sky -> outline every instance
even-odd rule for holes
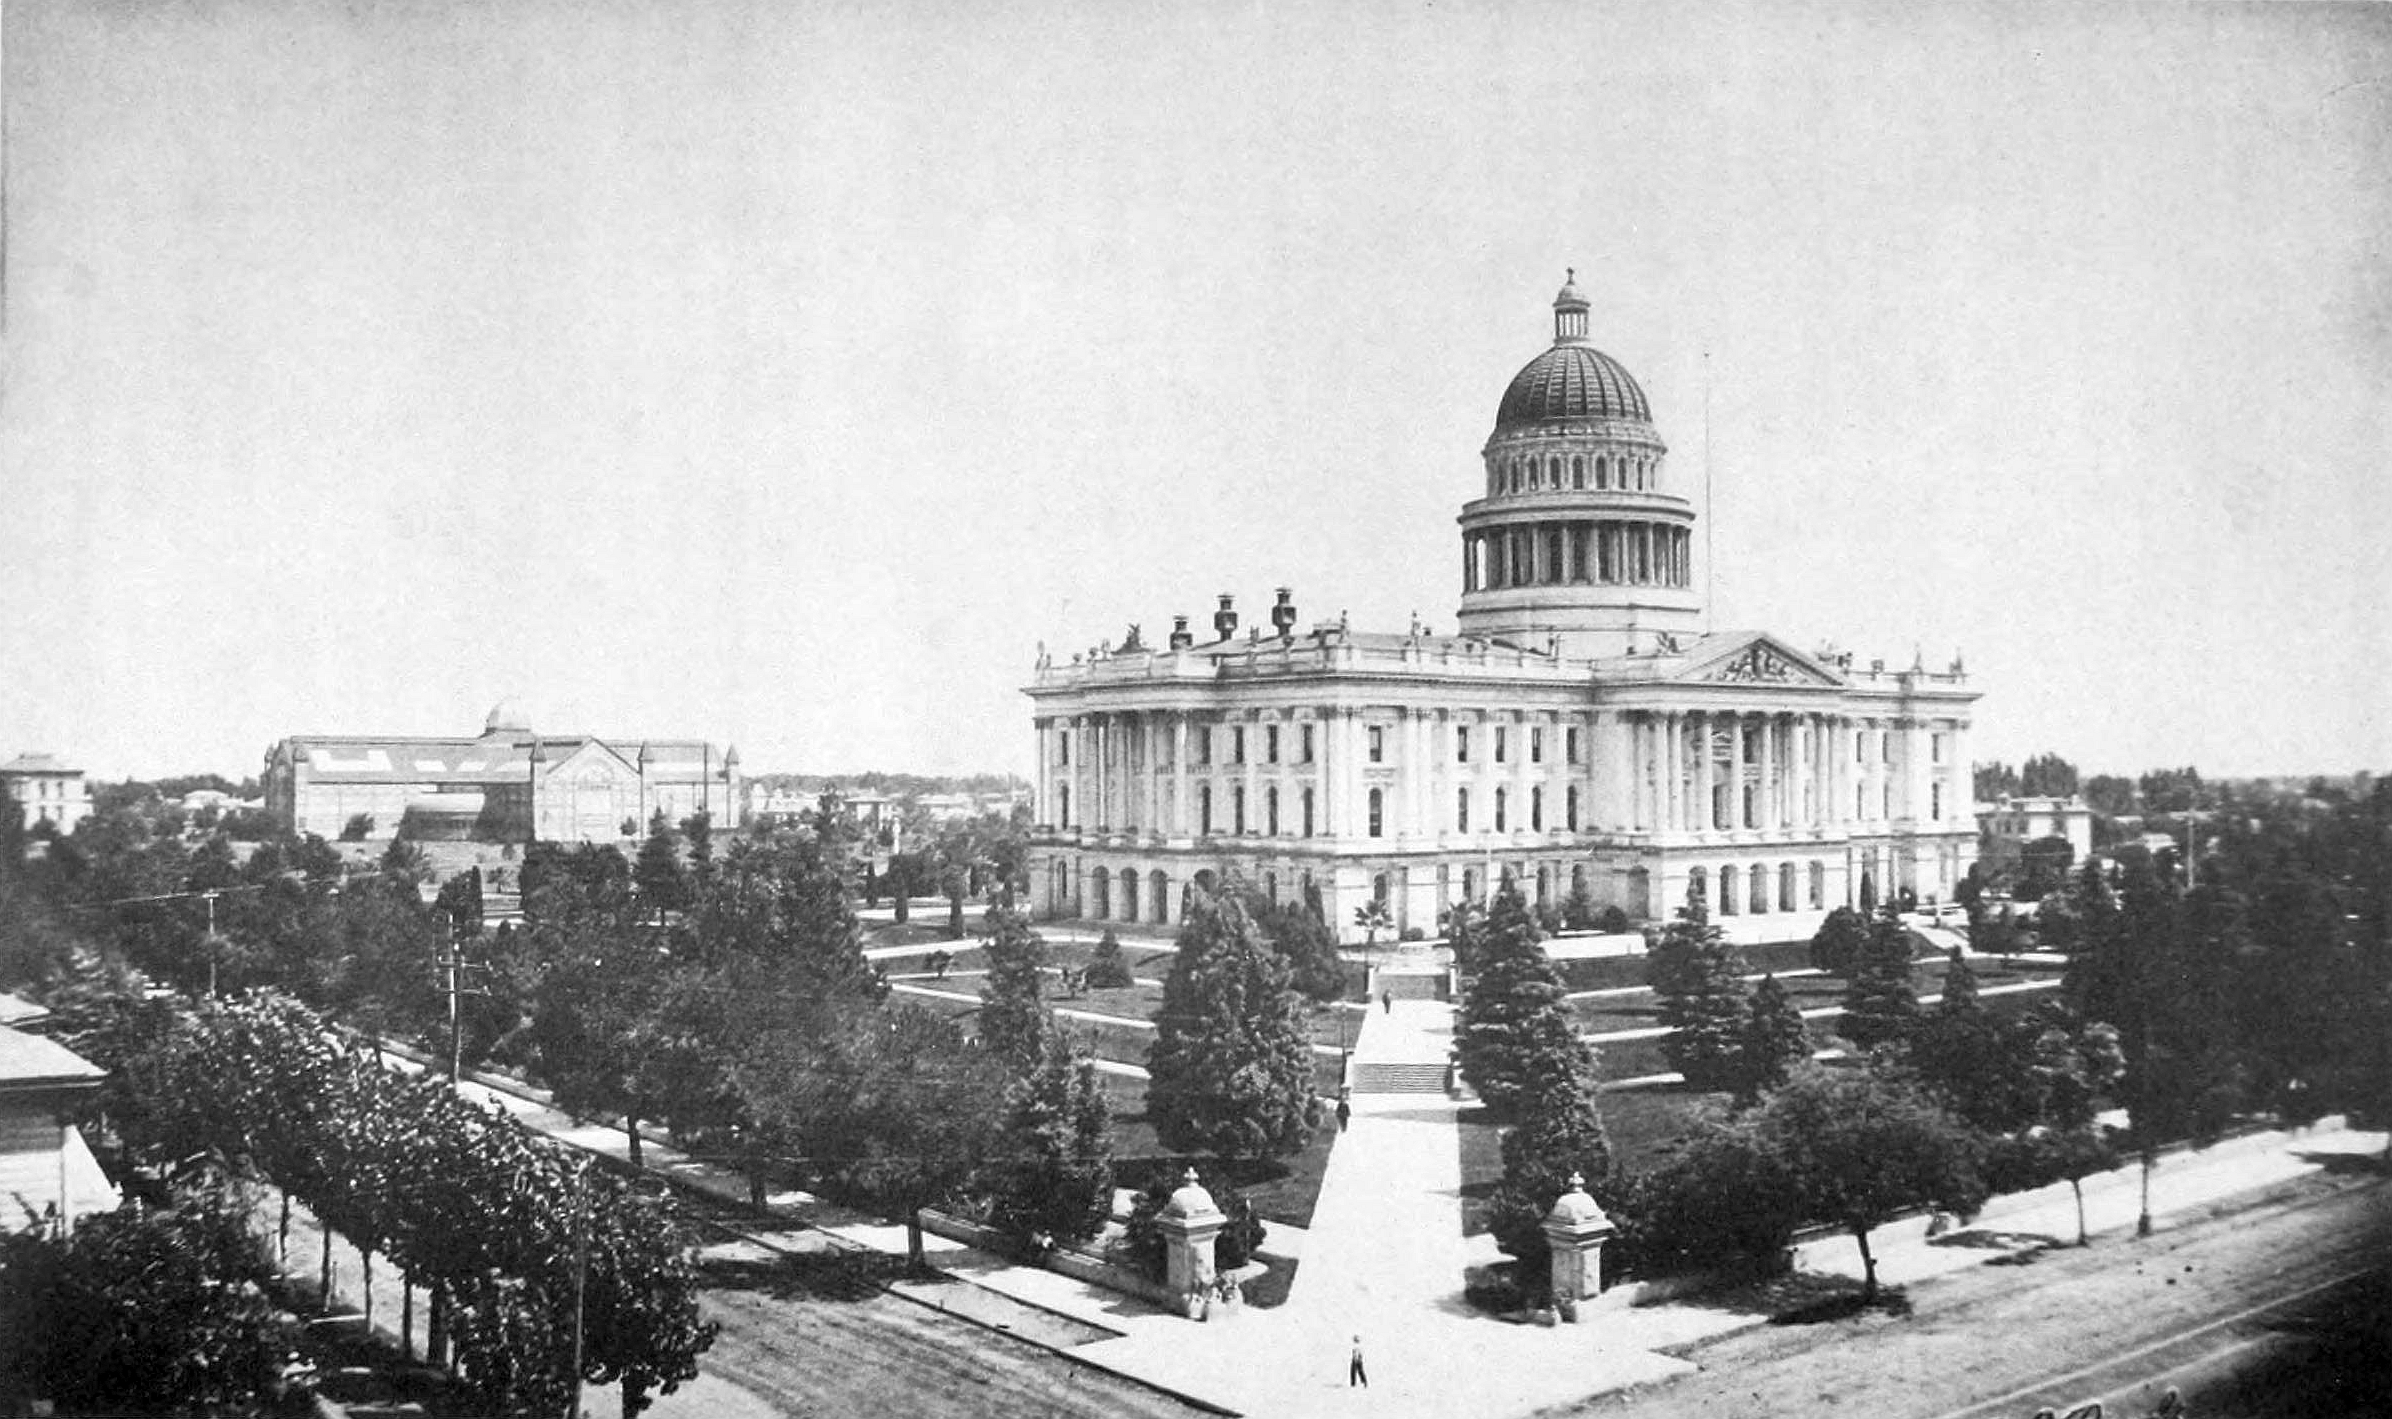
[[[1592,336],[1650,396],[1672,489],[1703,499],[1713,624],[1972,673],[1980,760],[2058,750],[2091,773],[2193,763],[2210,775],[2392,770],[2392,491],[2392,6],[905,4],[19,0],[0,17],[6,148],[5,385],[0,387],[0,755],[52,749],[101,776],[253,772],[289,733],[469,734],[508,696],[543,730],[735,742],[750,772],[1030,770],[1030,667],[1237,596],[1251,618],[1286,584],[1305,618],[1451,630],[1460,589],[1457,527],[1504,384],[1551,341],[1550,301],[1569,267],[1593,304]]]

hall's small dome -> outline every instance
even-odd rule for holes
[[[500,701],[490,710],[485,723],[484,734],[512,733],[529,734],[532,728],[529,714],[519,700],[509,697]]]

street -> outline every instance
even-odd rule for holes
[[[2097,1399],[2110,1415],[2141,1419],[2175,1385],[2198,1419],[2280,1419],[2392,1411],[2392,1314],[2383,1303],[2392,1286],[2392,1192],[2378,1172],[2316,1175],[2179,1220],[2147,1240],[2103,1239],[2090,1249],[2059,1248],[2030,1254],[2028,1265],[1972,1267],[1912,1290],[1913,1314],[1758,1327],[1687,1351],[1702,1371],[1681,1380],[1543,1412],[1554,1416],[1611,1413],[1715,1419],[1853,1412],[1924,1419],[2026,1419],[2045,1405],[2061,1411]]]

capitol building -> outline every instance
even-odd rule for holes
[[[1641,921],[1668,917],[1695,887],[1722,918],[1771,917],[1785,938],[1806,934],[1824,910],[1902,892],[1947,901],[1976,856],[1967,732],[1976,695],[1957,662],[1942,672],[1802,651],[1762,630],[1710,630],[1692,559],[1696,507],[1673,488],[1665,444],[1635,378],[1589,342],[1589,303],[1568,283],[1554,302],[1554,341],[1509,381],[1482,452],[1484,486],[1461,509],[1459,632],[1365,632],[1338,621],[1302,626],[1288,590],[1244,633],[1233,597],[1223,594],[1205,641],[1180,617],[1163,645],[1130,642],[1057,663],[1042,653],[1031,685],[1038,765],[1031,851],[1032,898],[1041,915],[1176,925],[1188,892],[1240,878],[1277,900],[1317,897],[1327,922],[1355,939],[1355,909],[1379,899],[1397,927],[1436,933],[1440,911],[1508,876],[1535,900],[1558,902],[1578,890]]]

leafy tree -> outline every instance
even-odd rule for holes
[[[1085,983],[1089,989],[1112,989],[1129,987],[1134,984],[1134,977],[1122,954],[1120,940],[1109,926],[1101,935],[1093,952],[1086,972]]]
[[[2079,790],[2078,772],[2074,765],[2056,753],[2048,751],[2025,760],[2019,774],[2019,791],[2023,796],[2068,798],[2076,796]]]
[[[648,835],[642,846],[633,869],[633,879],[644,907],[655,915],[653,919],[661,925],[670,913],[686,909],[689,896],[688,876],[681,863],[677,841],[661,809],[653,815]]]
[[[1855,1237],[1864,1265],[1863,1302],[1875,1300],[1878,1290],[1875,1259],[1868,1242],[1871,1231],[1908,1209],[1932,1205],[1967,1214],[1983,1203],[1984,1185],[1976,1168],[1976,1147],[1965,1129],[1906,1083],[1871,1070],[1832,1070],[1806,1065],[1753,1112],[1755,1132],[1788,1179],[1789,1191],[1811,1219],[1844,1227]]]
[[[2135,781],[2120,776],[2096,774],[2085,780],[2082,786],[2082,792],[2087,804],[2096,814],[2112,818],[2133,814],[2138,811],[2139,803]]]
[[[1982,1002],[1974,971],[1961,952],[1952,952],[1939,1001],[1912,1027],[1908,1059],[1929,1093],[1952,1114],[1970,1126],[1989,1133],[2010,1133],[2034,1122],[2039,1094],[2036,1047],[2040,1029],[2034,1022],[1997,1018]]]
[[[1973,767],[1973,792],[1975,801],[1989,803],[2018,794],[2020,781],[2018,771],[2004,762],[1978,763]]]
[[[1872,920],[1843,1001],[1844,1010],[1835,1031],[1863,1051],[1907,1038],[1919,1017],[1919,1005],[1911,980],[1909,933],[1891,904]]]
[[[891,897],[894,919],[899,925],[910,922],[911,899],[931,891],[937,880],[937,874],[928,859],[921,853],[899,852],[888,857],[881,884]]]
[[[1601,1188],[1610,1175],[1609,1139],[1595,1102],[1591,1052],[1578,1058],[1556,1055],[1540,1056],[1534,1066],[1537,1071],[1522,1090],[1518,1123],[1503,1133],[1501,1147],[1505,1170],[1489,1202],[1488,1223],[1501,1248],[1533,1271],[1548,1261],[1549,1249],[1541,1225],[1554,1200],[1568,1189],[1570,1177],[1577,1174],[1590,1187]]]
[[[1748,1105],[1767,1092],[1783,1085],[1793,1069],[1811,1057],[1811,1044],[1802,1014],[1773,973],[1766,974],[1752,993],[1740,1045],[1735,1090],[1738,1103]]]
[[[1097,1236],[1110,1216],[1114,1181],[1109,1107],[1091,1059],[1050,1036],[1039,1069],[1014,1083],[1005,1137],[1005,1163],[1000,1169],[991,1219],[1018,1239],[1029,1241],[1042,1236],[1058,1243],[1080,1243]]]
[[[1319,1113],[1303,1002],[1289,988],[1288,968],[1235,897],[1197,895],[1178,936],[1178,952],[1165,984],[1155,1041],[1149,1051],[1148,1113],[1166,1147],[1248,1159],[1300,1149]]]
[[[1654,1171],[1628,1180],[1612,1213],[1621,1230],[1619,1246],[1627,1263],[1646,1276],[1740,1262],[1769,1262],[1788,1246],[1806,1214],[1779,1157],[1759,1135],[1749,1115],[1733,1124],[1705,1118]]]
[[[375,816],[361,812],[351,816],[344,825],[339,838],[348,842],[363,841],[371,837],[375,830],[376,824]]]
[[[272,1275],[247,1227],[244,1200],[228,1185],[201,1182],[185,1185],[168,1207],[133,1205],[80,1218],[70,1238],[56,1241],[39,1226],[0,1238],[0,1372],[0,1395],[56,1400],[78,1410],[116,1412],[235,1406],[276,1394],[296,1329],[264,1290]]]
[[[1645,978],[1658,997],[1660,1023],[1673,1032],[1662,1040],[1662,1052],[1694,1089],[1705,1092],[1737,1088],[1741,1077],[1740,1056],[1748,1011],[1742,956],[1725,941],[1721,928],[1708,920],[1703,903],[1696,899],[1653,938],[1646,960]]]
[[[2079,1247],[2089,1243],[2081,1186],[2083,1179],[2116,1165],[2116,1154],[2097,1118],[2100,1101],[2117,1083],[2126,1065],[2115,1028],[2099,1022],[2081,1026],[2063,1010],[2048,1016],[2036,1038],[2037,1122],[2030,1135],[2048,1172],[2069,1181],[2076,1206]]]
[[[1316,914],[1295,903],[1273,904],[1248,891],[1245,905],[1270,943],[1289,966],[1291,987],[1315,1003],[1336,1000],[1346,992],[1346,977],[1334,933]]]
[[[1473,973],[1467,983],[1456,1029],[1456,1051],[1460,1066],[1481,1099],[1500,1118],[1513,1118],[1529,1085],[1554,1069],[1556,1060],[1581,1061],[1586,1050],[1565,1003],[1562,982],[1539,943],[1539,934],[1515,885],[1506,881],[1495,895],[1483,923],[1471,923]]]
[[[1043,994],[1043,973],[1047,958],[1044,940],[1031,926],[1025,913],[999,907],[988,914],[991,936],[985,947],[989,969],[983,985],[979,1022],[981,1042],[1015,1077],[1025,1077],[1037,1071],[1048,1054],[1052,1026]]]
[[[2065,886],[2074,857],[2074,847],[2066,837],[2054,835],[2034,839],[2021,846],[2013,889],[2013,896],[2036,901]]]
[[[459,940],[473,940],[481,935],[485,920],[485,908],[482,873],[478,865],[448,879],[440,889],[435,901],[435,911],[448,927],[452,937]]]
[[[2150,1234],[2149,1184],[2160,1146],[2187,1137],[2199,1145],[2218,1138],[2239,1104],[2240,1081],[2228,1001],[2228,958],[2239,930],[2229,904],[2200,893],[2183,914],[2147,862],[2130,862],[2123,878],[2112,951],[2122,996],[2114,1016],[2126,1064],[2121,1089],[2141,1167],[2141,1202],[2137,1235]]]
[[[1810,944],[1809,957],[1812,967],[1827,974],[1849,979],[1859,961],[1868,933],[1863,918],[1850,907],[1838,906],[1826,915]]]

